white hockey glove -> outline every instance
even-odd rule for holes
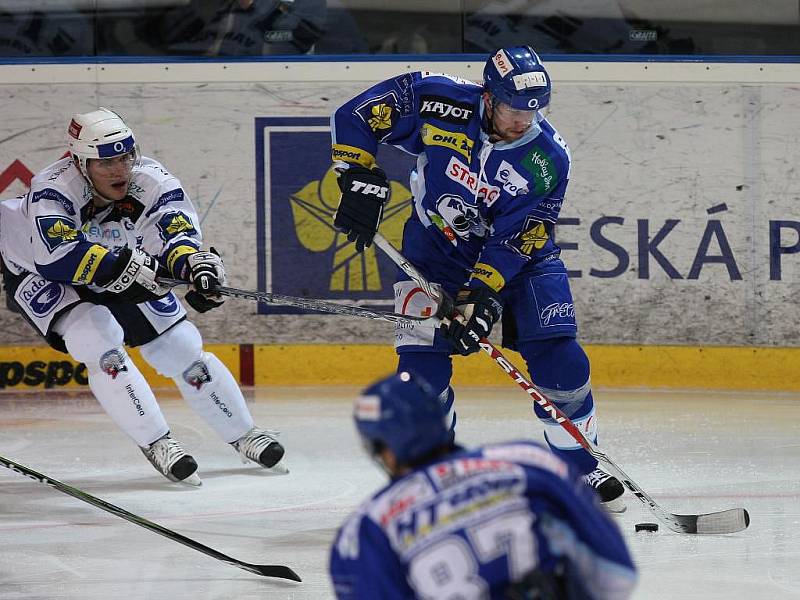
[[[132,250],[126,247],[120,250],[113,266],[112,273],[105,283],[95,282],[113,295],[115,300],[137,303],[155,300],[161,298],[167,294],[172,288],[158,284],[156,277],[169,276],[168,272],[164,267],[160,266],[156,258],[137,248]]]
[[[204,312],[220,306],[224,303],[224,297],[215,292],[216,288],[225,285],[226,279],[223,261],[215,248],[211,247],[209,252],[200,251],[188,256],[187,261],[189,269],[189,278],[195,288],[186,293],[185,300],[198,312]]]

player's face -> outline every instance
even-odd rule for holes
[[[97,192],[103,197],[113,201],[122,200],[127,194],[132,174],[132,170],[135,160],[134,151],[123,155],[105,159],[88,159],[87,164],[88,175]]]
[[[501,102],[492,107],[489,102],[487,108],[490,119],[491,117],[494,133],[503,141],[508,142],[512,142],[518,139],[527,132],[536,115],[536,111],[521,110],[515,109],[508,105]]]

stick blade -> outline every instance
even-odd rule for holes
[[[249,571],[266,577],[279,578],[286,579],[294,581],[301,582],[302,580],[292,569],[287,566],[281,565],[265,565],[247,564],[244,568]]]
[[[679,533],[720,535],[736,533],[744,530],[749,526],[750,520],[749,514],[746,509],[736,508],[717,512],[699,515],[669,515],[665,522],[671,530]]]

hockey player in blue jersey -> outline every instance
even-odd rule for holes
[[[435,391],[417,375],[401,372],[369,386],[355,404],[354,421],[365,448],[392,480],[365,502],[342,525],[332,546],[330,565],[333,587],[339,600],[478,599],[569,599],[622,600],[630,597],[636,582],[636,571],[621,534],[574,468],[537,443],[524,441],[493,444],[469,451],[454,445],[444,407]]]
[[[476,339],[489,335],[502,313],[503,345],[521,352],[534,382],[593,442],[598,437],[588,358],[576,339],[577,325],[567,273],[553,235],[569,179],[571,158],[566,143],[541,112],[550,102],[551,78],[537,55],[529,46],[499,49],[486,61],[482,86],[453,76],[424,72],[409,73],[378,83],[335,110],[331,122],[334,161],[342,193],[334,223],[360,251],[371,244],[390,190],[385,174],[375,163],[378,144],[390,144],[418,157],[409,183],[413,194],[412,213],[404,228],[402,253],[429,280],[436,283],[451,297],[466,320],[441,329],[416,326],[399,330],[395,344],[399,359],[398,370],[418,371],[438,391],[455,427],[454,392],[450,386],[453,353],[467,355],[480,350]],[[610,511],[624,511],[623,486],[617,479],[598,468],[596,460],[536,404],[536,415],[544,422],[546,442],[560,456],[578,466]],[[427,316],[438,310],[404,274],[395,285],[396,311]]]
[[[202,238],[196,211],[180,181],[155,160],[141,156],[133,132],[115,112],[102,108],[73,116],[66,135],[70,154],[36,174],[27,195],[0,203],[0,250],[7,303],[56,349],[85,364],[90,388],[111,419],[136,443],[153,466],[168,479],[198,485],[197,463],[172,434],[151,389],[124,346],[138,346],[145,361],[161,374],[173,379],[185,400],[225,442],[231,443],[243,458],[269,468],[277,465],[285,451],[269,431],[256,428],[240,389],[227,367],[212,353],[204,351],[200,333],[190,321],[180,300],[155,279],[159,275],[193,282],[184,299],[200,313],[222,305],[222,297],[213,291],[226,280],[224,266],[216,252],[201,251]]]

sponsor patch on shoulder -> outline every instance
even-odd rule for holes
[[[42,200],[50,200],[60,204],[69,215],[74,216],[76,213],[73,202],[56,190],[51,188],[45,188],[45,189],[34,192],[31,197],[31,204],[36,203]]]
[[[522,230],[504,243],[526,258],[530,257],[537,251],[542,249],[548,241],[549,237],[544,224],[540,221],[529,216],[526,220]]]
[[[163,206],[171,202],[178,202],[183,201],[185,196],[182,188],[178,188],[167,192],[160,196],[156,202],[150,207],[145,214],[145,216],[150,216]]]
[[[389,91],[382,95],[367,100],[354,109],[354,114],[369,126],[378,141],[381,141],[388,137],[399,116],[397,108],[399,101],[395,91]]]
[[[50,253],[54,252],[62,244],[74,242],[85,239],[83,233],[78,230],[73,220],[59,215],[53,215],[51,216],[40,216],[36,218],[38,232],[40,237],[47,247]]]
[[[167,241],[179,235],[195,235],[197,231],[189,217],[181,211],[167,213],[156,223],[163,241]]]

